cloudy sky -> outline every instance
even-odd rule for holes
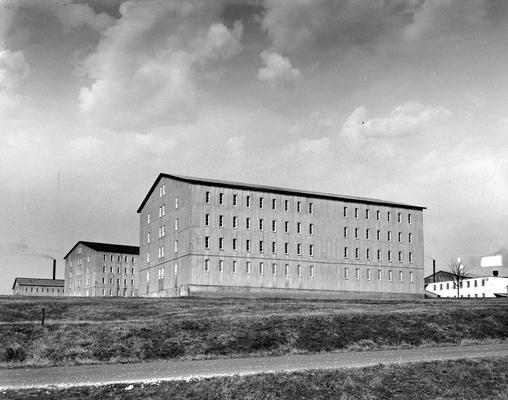
[[[139,218],[135,211],[159,172],[163,172],[378,198],[426,206],[424,221],[426,255],[444,263],[458,254],[487,254],[508,243],[508,1],[499,0],[369,0],[143,1],[0,0],[0,269],[3,275],[0,293],[9,293],[14,277],[51,277],[51,262],[40,255],[54,255],[58,260],[58,277],[63,277],[63,257],[79,239],[138,245]]]

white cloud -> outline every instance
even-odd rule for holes
[[[371,50],[381,45],[398,50],[405,46],[418,51],[420,41],[427,39],[447,39],[457,37],[463,41],[465,33],[485,32],[494,28],[506,29],[506,19],[508,12],[508,3],[501,0],[400,0],[382,1],[378,0],[364,1],[306,0],[266,0],[265,5],[265,12],[262,19],[262,26],[271,40],[275,51],[281,52],[292,57],[306,55],[313,59],[315,53],[335,49],[365,48]]]
[[[26,60],[22,51],[11,51],[7,49],[0,49],[0,115],[11,113],[19,104],[21,100],[17,90],[21,82],[27,78],[30,74],[30,67]]]
[[[50,1],[46,2],[47,6],[52,9],[60,23],[62,24],[64,31],[68,33],[71,29],[78,28],[82,26],[87,26],[92,30],[100,32],[110,26],[114,21],[112,17],[105,13],[96,14],[94,10],[88,4],[78,3],[74,3],[70,0],[65,1],[56,2]]]
[[[270,52],[265,50],[259,54],[265,64],[265,67],[260,68],[258,72],[258,79],[267,82],[274,87],[294,87],[301,78],[301,72],[296,68],[292,67],[291,63],[288,58],[274,52]]]
[[[413,135],[421,132],[433,124],[447,120],[452,115],[450,111],[441,106],[423,105],[416,102],[409,102],[396,107],[386,117],[381,117],[371,118],[368,110],[364,107],[359,107],[354,110],[344,123],[342,130],[342,135],[349,139],[356,140],[366,137],[388,137]]]
[[[203,2],[197,1],[173,2],[160,1],[123,3],[120,9],[121,17],[116,24],[104,32],[102,40],[94,51],[86,59],[82,71],[93,79],[92,85],[81,88],[79,98],[81,111],[92,120],[105,126],[120,128],[144,128],[193,122],[199,109],[198,104],[203,92],[198,83],[208,69],[216,68],[224,61],[236,55],[241,49],[240,39],[243,33],[243,25],[237,21],[230,30],[220,21],[221,2]]]
[[[11,51],[7,49],[0,49],[0,90],[11,90],[17,87],[20,82],[30,74],[30,67],[25,59],[24,53],[21,51]]]

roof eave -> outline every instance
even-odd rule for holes
[[[309,197],[332,199],[354,202],[361,202],[371,204],[399,207],[421,210],[427,209],[426,207],[394,202],[386,201],[378,199],[372,199],[350,196],[352,197],[307,191],[300,191],[296,189],[281,188],[234,182],[229,182],[182,176],[171,175],[163,173],[159,173],[159,174],[146,195],[138,209],[137,213],[141,212],[145,205],[161,178],[167,178],[179,181],[187,182],[193,184],[200,184],[210,186],[221,186],[240,189],[293,194],[293,195],[298,194]]]

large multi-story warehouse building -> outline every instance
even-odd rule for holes
[[[67,296],[137,296],[137,264],[139,252],[139,247],[95,242],[80,241],[65,255],[65,292]]]
[[[139,294],[143,296],[226,295],[337,297],[416,298],[423,296],[423,207],[371,199],[221,181],[160,174],[155,181],[139,208],[140,220]]]

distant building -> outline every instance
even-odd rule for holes
[[[29,278],[16,277],[12,288],[13,292],[13,295],[34,296],[64,296],[64,280],[60,279]]]
[[[139,207],[140,225],[139,294],[143,296],[170,296],[193,295],[222,296],[269,296],[419,298],[423,297],[423,207],[380,200],[248,184],[160,174],[155,181]]]
[[[457,262],[464,266],[464,274],[468,277],[461,282],[458,296],[463,298],[504,297],[507,295],[508,287],[508,252],[504,247],[497,252],[483,256],[462,256],[457,258]],[[439,297],[457,297],[457,288],[453,280],[453,274],[445,271],[438,271],[435,277],[431,275],[425,278],[426,287],[426,291],[433,293]],[[432,278],[435,278],[435,284]]]
[[[83,241],[79,241],[65,256],[65,292],[67,296],[137,296],[137,263],[140,247],[123,245]]]
[[[452,281],[454,276],[455,275],[450,272],[444,271],[438,271],[434,274],[432,274],[426,277],[425,278],[424,283],[425,281],[425,285],[432,283],[439,282]]]
[[[459,293],[459,297],[462,298],[505,297],[507,293],[508,278],[504,277],[497,277],[492,276],[488,277],[465,278],[461,283]],[[443,281],[427,284],[426,291],[436,294],[438,297],[457,298],[457,289],[453,281],[449,280],[450,281]]]

